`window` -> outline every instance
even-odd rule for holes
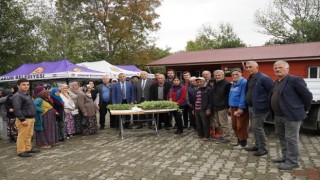
[[[320,78],[320,67],[309,67],[309,73],[308,78]]]

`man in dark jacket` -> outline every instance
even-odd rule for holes
[[[219,143],[226,143],[230,142],[231,138],[231,125],[228,119],[228,108],[229,108],[228,104],[228,100],[231,83],[225,79],[224,75],[224,71],[220,70],[215,70],[214,73],[215,83],[213,87],[212,94],[212,103],[215,120],[217,125],[222,129],[223,135],[221,138],[216,141]]]
[[[248,147],[244,150],[251,151],[256,151],[253,156],[262,156],[267,154],[268,152],[267,148],[266,137],[264,129],[264,122],[267,115],[269,111],[270,106],[269,95],[273,86],[273,82],[271,78],[263,73],[259,72],[258,68],[258,64],[254,61],[247,61],[246,64],[246,70],[250,75],[247,82],[246,93],[246,102],[248,106],[249,112],[249,118],[251,122],[251,126],[253,131],[255,140],[255,145],[252,147]]]
[[[205,138],[205,140],[209,140],[210,136],[210,120],[209,118],[211,114],[212,105],[211,90],[213,90],[209,87],[205,86],[205,79],[202,77],[197,77],[196,80],[199,86],[199,87],[196,92],[195,106],[194,109],[196,119],[198,134],[199,138]]]
[[[12,99],[13,99],[14,115],[16,116],[16,120],[15,124],[18,129],[17,146],[17,153],[19,157],[29,157],[32,155],[29,153],[37,153],[41,151],[37,150],[36,150],[32,148],[31,140],[33,135],[36,110],[36,109],[35,105],[30,95],[27,94],[28,91],[30,86],[29,81],[26,79],[19,79],[17,82],[18,89],[19,89],[17,93],[15,93]]]
[[[273,162],[282,163],[277,167],[281,170],[291,170],[299,167],[298,161],[299,151],[299,130],[302,122],[307,116],[308,111],[310,110],[312,98],[312,94],[309,90],[304,80],[300,77],[289,75],[289,64],[286,62],[281,60],[274,63],[273,68],[274,72],[278,79],[275,82],[272,90],[271,99],[271,107],[274,115],[275,125],[275,131],[279,138],[281,147],[282,154],[281,158],[272,160]]]
[[[151,88],[150,89],[150,99],[151,101],[166,100],[169,90],[171,86],[168,82],[165,82],[165,77],[163,74],[159,74],[157,78],[157,83],[152,84]],[[170,125],[169,115],[166,113],[160,113],[159,116],[158,129],[161,129],[161,124],[162,122],[165,124],[165,128],[168,129],[169,129]]]
[[[188,92],[189,106],[189,110],[188,114],[189,112],[190,124],[190,128],[192,127],[195,131],[196,129],[196,122],[195,115],[193,114],[195,102],[196,94],[197,88],[198,90],[198,85],[196,81],[196,77],[192,76],[189,80],[190,86],[188,88]]]

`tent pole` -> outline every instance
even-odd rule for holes
[[[149,72],[151,75],[151,71],[148,65],[147,67]]]

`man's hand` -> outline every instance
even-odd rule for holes
[[[28,124],[28,121],[24,121],[20,123],[24,126],[28,126],[29,122]]]

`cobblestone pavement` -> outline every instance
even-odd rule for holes
[[[155,136],[152,132],[142,132],[142,130],[126,130],[124,139],[119,138],[117,130],[107,128],[95,135],[89,136],[76,136],[65,142],[59,144],[48,150],[44,150],[30,158],[20,158],[15,155],[16,148],[14,144],[0,139],[0,179],[28,179],[28,180],[39,179],[147,179],[219,179],[319,179],[320,165],[320,136],[307,133],[301,133],[300,160],[300,168],[293,171],[279,171],[276,164],[271,162],[270,159],[278,156],[279,150],[278,142],[275,137],[273,132],[268,133],[268,139],[269,155],[261,157],[256,157],[250,152],[244,150],[234,149],[232,146],[223,144],[216,144],[212,141],[205,141],[198,139],[193,130],[187,130],[181,135],[177,135],[173,134],[174,130],[160,130],[160,137]],[[137,133],[126,133],[129,131],[140,131]]]

